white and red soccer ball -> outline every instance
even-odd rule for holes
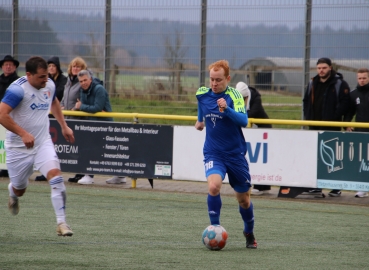
[[[208,249],[213,250],[220,250],[224,248],[225,247],[228,236],[228,234],[226,230],[220,225],[209,225],[204,231],[202,235],[202,241],[203,243]]]

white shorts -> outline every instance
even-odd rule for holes
[[[47,139],[43,144],[39,146],[36,152],[31,154],[17,151],[15,148],[6,150],[6,159],[7,169],[9,174],[10,180],[14,188],[19,189],[25,189],[28,185],[28,179],[32,174],[34,169],[38,170],[46,177],[48,172],[52,169],[60,169],[60,165],[59,160],[54,148],[54,145],[51,139]]]

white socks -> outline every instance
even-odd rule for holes
[[[56,176],[50,180],[49,183],[51,187],[51,199],[54,209],[56,215],[57,223],[58,224],[65,222],[65,213],[66,193],[66,189],[64,183],[63,177],[61,176]]]
[[[17,194],[16,196],[13,190],[12,184],[10,183],[9,182],[8,188],[9,192],[9,196],[13,198],[18,198]]]

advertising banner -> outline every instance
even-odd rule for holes
[[[0,170],[2,169],[6,169],[6,153],[4,145],[5,139],[6,130],[1,124],[0,127]]]
[[[369,133],[358,133],[352,132],[348,133],[332,132],[323,132],[318,134],[317,173],[317,188],[341,189],[363,191],[369,191]]]
[[[282,186],[307,187],[316,187],[316,176],[317,134],[314,132],[310,132],[299,130],[293,130],[261,129],[245,128],[243,131],[247,144],[247,150],[246,158],[249,162],[251,178],[253,184],[260,184]],[[205,130],[201,131],[197,131],[194,127],[174,126],[173,167],[173,179],[180,180],[189,180],[206,181],[202,153],[205,137]],[[224,179],[227,183],[228,178]]]
[[[172,178],[173,126],[168,126],[119,123],[117,122],[68,120],[68,125],[74,132],[76,142],[73,144],[67,143],[63,136],[59,125],[56,120],[50,120],[50,131],[61,165],[62,171],[91,174],[99,174],[123,176],[128,176],[134,178]]]

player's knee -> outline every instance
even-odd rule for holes
[[[52,170],[48,171],[47,175],[47,179],[49,180],[57,176],[61,175],[61,171],[60,170],[55,168],[56,169],[50,169]]]
[[[248,209],[250,207],[251,201],[249,196],[241,196],[243,197],[238,197],[238,201],[240,206],[245,209]]]
[[[220,192],[220,187],[218,187],[214,185],[213,186],[209,186],[208,189],[208,193],[212,196],[217,196]]]
[[[15,195],[19,197],[23,196],[24,192],[25,194],[26,189],[19,189],[21,190],[15,189],[13,187],[13,191]]]

